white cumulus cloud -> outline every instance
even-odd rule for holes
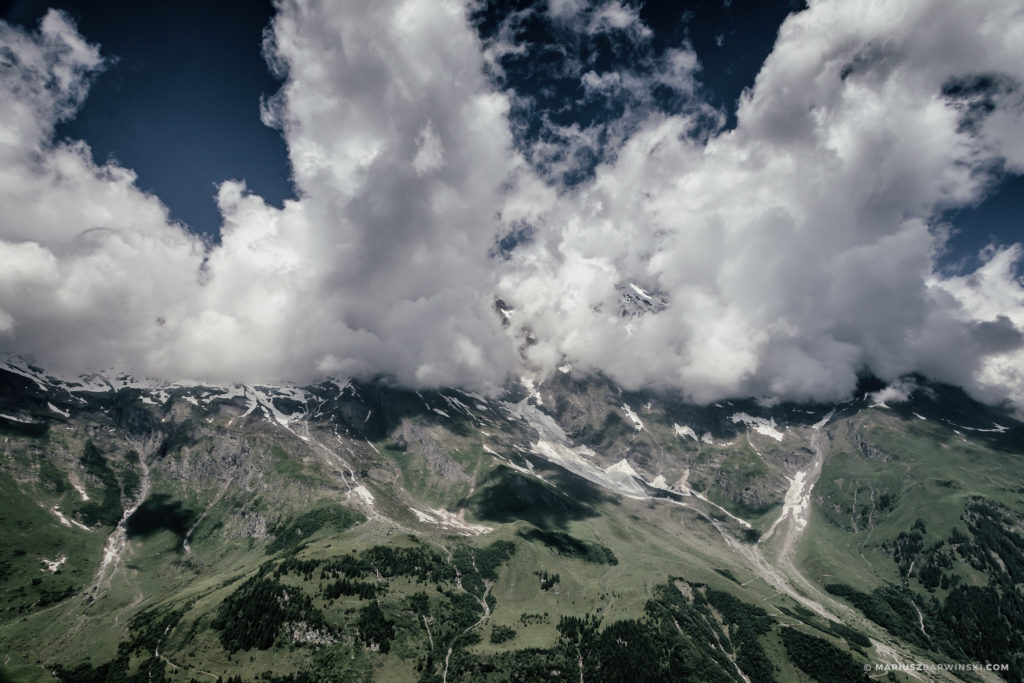
[[[139,190],[131,170],[95,162],[85,143],[55,141],[54,125],[72,115],[105,62],[62,13],[50,12],[35,33],[0,25],[0,342],[4,348],[71,371],[125,362],[138,372],[170,378],[257,382],[385,373],[413,386],[454,384],[492,390],[524,365],[546,373],[563,364],[603,371],[624,385],[674,387],[703,402],[734,394],[834,400],[848,395],[864,368],[889,381],[912,371],[964,385],[984,398],[1024,400],[1024,288],[1015,275],[1021,247],[993,248],[976,273],[945,277],[935,266],[943,244],[942,211],[978,202],[1003,173],[1024,170],[1019,132],[1024,124],[1024,20],[1012,1],[988,0],[953,6],[928,0],[853,3],[819,0],[787,19],[753,87],[740,100],[736,128],[727,131],[699,98],[697,56],[683,44],[637,69],[577,69],[582,89],[594,96],[628,98],[623,120],[593,128],[567,127],[526,154],[531,161],[564,158],[602,138],[615,143],[591,178],[568,188],[525,161],[513,144],[512,93],[495,84],[501,55],[520,54],[510,27],[487,45],[477,37],[463,4],[404,1],[345,3],[286,0],[270,28],[264,51],[285,85],[252,113],[280,130],[287,143],[298,197],[276,209],[228,178],[220,187],[221,242],[211,246],[170,220],[160,200]],[[601,32],[626,32],[642,43],[652,35],[635,10],[621,3],[556,2],[548,12],[583,44]],[[639,315],[622,315],[622,288],[631,283],[669,304]],[[676,113],[665,113],[645,93],[669,86],[681,101]],[[512,309],[507,330],[492,306],[497,295]],[[519,243],[496,250],[496,241],[512,231]]]
[[[788,18],[752,89],[741,98],[737,127],[704,141],[693,135],[693,118],[651,113],[612,160],[598,168],[594,182],[523,205],[518,217],[534,226],[534,244],[518,251],[501,284],[501,295],[516,311],[514,320],[532,328],[539,342],[527,349],[528,358],[545,368],[564,355],[580,365],[602,369],[627,386],[662,385],[681,388],[702,401],[729,395],[778,395],[796,398],[838,398],[850,392],[864,367],[888,379],[916,370],[979,390],[987,384],[1024,399],[1019,355],[978,343],[977,327],[1011,311],[1022,290],[1006,266],[988,278],[999,285],[976,290],[975,300],[953,296],[935,268],[944,233],[932,227],[943,209],[977,202],[995,181],[993,168],[1017,168],[1015,128],[1020,131],[1024,113],[1018,94],[1024,79],[1024,45],[1018,40],[1024,20],[1012,3],[993,1],[952,8],[927,1],[848,3],[823,0]],[[627,322],[618,314],[616,282],[636,282],[667,295],[672,303],[665,311]],[[995,260],[1005,265],[1020,253],[1012,248]],[[989,97],[985,109],[972,108],[971,98]],[[973,84],[1009,84],[983,92]]]

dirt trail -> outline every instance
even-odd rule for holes
[[[434,647],[434,643],[431,632],[429,628],[429,622],[425,614],[420,616],[424,624],[428,637],[430,643],[431,651]]]
[[[184,670],[190,672],[190,674],[195,673],[208,676],[216,681],[221,681],[222,679],[220,675],[200,669],[179,664],[170,659],[163,654],[155,651],[155,656],[165,662],[174,670]]]

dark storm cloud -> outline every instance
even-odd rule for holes
[[[995,320],[978,322],[971,325],[971,336],[981,351],[990,354],[1001,354],[1018,350],[1024,347],[1024,334],[1006,315],[998,315]]]

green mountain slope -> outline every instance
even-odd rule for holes
[[[12,359],[0,367],[0,664],[12,681],[241,680],[578,681],[661,680],[826,681],[908,677],[893,665],[978,665],[980,671],[915,671],[926,679],[1019,680],[1024,672],[1024,551],[1023,425],[1004,412],[975,403],[957,390],[916,379],[917,388],[904,403],[877,406],[869,394],[841,406],[760,405],[750,400],[698,407],[664,394],[623,392],[603,379],[565,374],[512,388],[498,400],[457,391],[410,392],[380,383],[326,383],[311,387],[149,387],[129,377],[68,381]]]

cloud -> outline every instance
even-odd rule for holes
[[[0,204],[3,208],[0,233],[0,333],[11,350],[37,355],[63,367],[93,367],[123,356],[126,361],[145,366],[151,354],[160,354],[166,342],[155,319],[179,310],[192,291],[202,257],[202,244],[184,229],[169,222],[166,210],[157,199],[136,189],[134,173],[110,164],[97,167],[84,143],[53,141],[55,123],[72,115],[85,96],[90,79],[105,65],[96,48],[87,44],[64,15],[50,11],[34,36],[0,23],[0,44],[4,45],[0,76]]]
[[[216,195],[223,220],[220,245],[209,246],[169,219],[165,206],[136,187],[132,172],[110,163],[98,167],[85,144],[53,142],[53,125],[81,102],[91,74],[103,66],[96,47],[85,43],[64,14],[50,11],[34,35],[4,25],[3,123],[2,243],[3,262],[21,264],[0,276],[0,318],[6,348],[73,371],[123,361],[142,374],[221,381],[309,380],[327,374],[388,374],[407,384],[463,384],[486,388],[500,385],[514,361],[514,348],[492,313],[494,271],[487,256],[495,241],[493,217],[505,182],[516,167],[505,115],[509,104],[484,79],[480,46],[459,5],[432,8],[411,2],[376,4],[342,14],[328,3],[284,3],[269,33],[268,57],[287,78],[283,91],[260,107],[263,118],[279,127],[287,140],[299,197],[278,210],[247,191],[243,181],[226,181]]]
[[[0,22],[0,44],[4,45],[2,69],[3,88],[11,95],[0,105],[5,123],[3,141],[5,145],[40,143],[52,135],[54,125],[72,115],[86,97],[92,76],[104,66],[97,47],[88,44],[77,32],[66,16],[58,12],[50,12],[42,19],[37,36],[31,36]]]
[[[907,402],[918,387],[915,382],[909,379],[900,379],[879,391],[871,393],[866,397],[868,401],[873,407],[878,406],[885,407],[890,403],[903,403]]]
[[[1003,173],[1024,169],[1017,132],[1024,123],[1022,19],[1009,2],[990,0],[940,10],[930,1],[859,4],[820,0],[785,21],[774,50],[740,103],[735,130],[701,99],[697,56],[687,44],[657,52],[637,11],[618,3],[551,2],[543,19],[564,36],[557,76],[579,87],[579,113],[605,103],[603,116],[580,122],[551,115],[535,126],[523,118],[542,109],[537,92],[515,92],[504,72],[543,46],[522,47],[525,26],[541,10],[524,10],[481,39],[460,3],[383,2],[350,6],[294,0],[282,2],[264,45],[269,63],[286,79],[282,91],[252,112],[283,133],[299,198],[273,208],[235,179],[220,185],[221,242],[210,246],[171,220],[158,198],[141,192],[130,169],[96,164],[84,143],[54,141],[53,125],[73,114],[104,61],[61,13],[51,12],[34,34],[0,24],[0,206],[0,263],[16,265],[0,269],[0,334],[5,348],[72,371],[124,362],[141,374],[214,381],[305,381],[325,375],[387,375],[413,386],[459,385],[491,391],[516,371],[551,372],[567,359],[578,369],[602,370],[626,387],[668,386],[703,402],[735,394],[826,400],[847,397],[864,368],[889,381],[914,370],[965,386],[982,397],[1024,399],[1024,288],[1013,272],[1022,255],[1020,246],[992,248],[977,272],[948,278],[935,270],[943,246],[942,211],[978,202]],[[597,64],[583,56],[596,35],[633,42],[627,63]],[[623,315],[630,283],[659,300],[659,305]],[[492,307],[497,295],[512,309],[507,330]]]
[[[988,2],[955,11],[939,11],[929,2],[857,4],[822,1],[788,18],[754,86],[741,98],[736,129],[700,139],[693,115],[651,112],[612,159],[597,167],[595,180],[512,217],[535,226],[532,244],[513,255],[516,265],[504,274],[500,294],[515,310],[513,321],[531,327],[538,342],[526,351],[536,365],[546,368],[565,355],[578,367],[600,368],[628,387],[662,385],[682,389],[701,401],[731,394],[837,399],[852,392],[858,372],[867,368],[889,380],[916,369],[981,391],[985,384],[1024,399],[1017,355],[995,352],[981,332],[990,322],[1012,337],[1005,321],[1022,288],[1002,268],[974,301],[953,297],[934,269],[943,234],[930,228],[943,209],[975,202],[997,181],[997,168],[1017,167],[1015,142],[997,143],[1024,114],[1016,93],[1024,79],[1022,49],[1012,37],[1023,22],[1010,3]],[[994,74],[1014,87],[995,89],[983,120],[964,126],[964,107],[949,94],[949,85],[969,74]],[[666,294],[671,303],[665,311],[626,322],[618,313],[616,283],[631,282]],[[1012,250],[1001,252],[1004,265],[1020,255]]]
[[[1003,249],[988,248],[982,252],[983,265],[974,272],[967,275],[932,281],[935,287],[951,295],[959,306],[960,319],[969,326],[970,341],[966,346],[978,360],[973,374],[961,382],[983,398],[998,400],[1008,396],[1019,406],[1024,404],[1024,290],[1024,279],[1017,273],[1017,268],[1024,258],[1024,248],[1019,244]]]
[[[487,69],[496,84],[510,92],[510,115],[518,151],[546,181],[574,184],[589,179],[596,164],[611,157],[654,111],[688,112],[702,129],[713,130],[722,127],[726,117],[697,96],[700,65],[689,42],[663,49],[657,46],[654,31],[643,22],[638,7],[613,0],[597,3],[564,0],[526,7],[497,18],[487,2],[474,14],[484,41]]]

